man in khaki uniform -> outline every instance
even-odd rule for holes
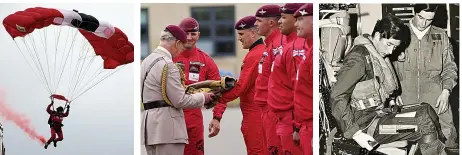
[[[172,58],[177,56],[180,52],[184,50],[183,44],[187,42],[185,32],[177,26],[173,25],[169,25],[161,32],[160,45],[141,63],[141,89],[142,99],[145,111],[143,113],[141,131],[141,144],[145,146],[148,155],[182,155],[186,144],[188,143],[188,137],[184,117],[183,108],[199,108],[211,101],[212,93],[185,94],[184,81],[182,81],[182,75],[177,66],[173,63]]]
[[[453,49],[448,37],[444,29],[431,25],[432,22],[438,9],[438,4],[415,4],[414,7],[415,16],[410,20],[408,25],[410,32],[410,43],[405,52],[401,54],[395,64],[402,89],[401,99],[403,104],[412,104],[424,102],[429,104],[434,108],[438,115],[440,124],[446,140],[446,148],[451,149],[458,147],[457,140],[457,132],[454,125],[452,110],[449,101],[450,93],[457,84],[458,74],[457,76],[458,69],[454,59]]]

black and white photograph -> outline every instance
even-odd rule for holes
[[[422,3],[410,4],[353,4],[319,4],[319,98],[319,154],[348,154],[355,155],[359,154],[428,155],[446,155],[459,154],[459,54],[459,4],[426,4]]]

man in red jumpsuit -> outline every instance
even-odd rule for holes
[[[313,15],[313,4],[309,3],[302,6],[295,12],[294,16],[297,20],[295,24],[297,31],[297,36],[303,38],[307,39],[307,43],[309,48],[310,49],[305,51],[301,64],[296,75],[296,82],[294,88],[294,130],[293,137],[295,142],[301,146],[304,155],[312,155],[313,153],[312,143],[313,127],[313,116],[312,112],[313,106],[313,73],[312,69],[313,59],[312,47],[313,29],[312,25]]]
[[[235,28],[239,36],[239,40],[242,44],[244,49],[249,49],[249,53],[245,57],[242,64],[239,79],[233,89],[223,94],[218,103],[213,110],[214,114],[214,118],[221,118],[222,115],[226,108],[226,103],[236,99],[236,98],[240,97],[240,106],[243,117],[241,129],[247,149],[247,154],[252,155],[267,155],[268,153],[265,147],[264,135],[261,117],[261,109],[254,103],[255,91],[255,80],[256,80],[259,61],[265,49],[264,43],[257,31],[255,26],[256,16],[246,16],[238,21],[235,25]]]
[[[47,107],[47,112],[50,116],[48,123],[49,123],[51,132],[51,136],[49,140],[45,143],[44,148],[47,149],[48,145],[52,142],[53,142],[55,148],[57,146],[57,142],[63,140],[62,126],[63,126],[62,122],[64,117],[67,117],[69,114],[69,110],[70,106],[68,104],[66,107],[67,109],[65,113],[62,112],[64,112],[64,108],[60,106],[60,107],[57,108],[57,111],[52,110],[51,107],[52,107],[54,103],[53,99],[50,104]],[[58,138],[56,138],[56,133],[58,136]]]
[[[276,134],[276,117],[274,113],[268,110],[267,100],[268,90],[268,80],[271,73],[271,66],[274,60],[274,54],[280,51],[285,43],[285,37],[280,32],[278,25],[278,21],[281,15],[280,5],[264,5],[257,10],[255,14],[257,20],[255,24],[257,28],[257,32],[259,35],[266,36],[264,41],[266,45],[265,51],[261,56],[258,67],[258,75],[255,83],[255,104],[261,108],[262,112],[261,119],[262,117],[264,131],[265,135],[264,136],[266,144],[267,149],[271,155],[278,155],[282,155],[282,147],[279,138]]]
[[[294,113],[293,92],[296,79],[296,73],[305,51],[308,51],[308,43],[307,39],[297,37],[297,29],[295,26],[296,19],[292,16],[304,3],[288,3],[281,7],[281,18],[279,21],[280,29],[282,34],[286,35],[287,41],[286,45],[284,45],[282,52],[275,55],[275,59],[271,69],[272,72],[269,79],[268,86],[268,105],[270,110],[275,113],[277,118],[276,127],[276,134],[279,136],[284,154],[302,154],[302,150],[300,146],[296,145],[292,135],[294,131],[293,127]]]
[[[200,34],[199,29],[199,23],[193,18],[189,17],[184,19],[180,22],[179,27],[185,31],[187,35],[187,43],[184,45],[186,50],[180,53],[173,61],[178,64],[182,67],[185,74],[186,81],[186,85],[192,84],[198,82],[208,80],[220,80],[220,76],[219,74],[218,67],[210,56],[196,47],[196,43],[199,38]],[[200,108],[195,108],[193,109],[184,109],[185,120],[187,129],[188,137],[188,143],[185,147],[184,154],[191,155],[204,155],[204,129],[202,112]]]

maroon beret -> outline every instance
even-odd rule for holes
[[[175,25],[169,25],[164,29],[170,32],[174,37],[184,43],[188,42],[187,41],[187,36],[185,32],[186,31],[184,31],[179,27]]]
[[[274,17],[281,16],[281,12],[280,7],[279,5],[265,5],[261,7],[256,11],[256,12],[255,16],[258,17]]]
[[[186,32],[198,32],[199,30],[199,23],[195,19],[191,17],[188,17],[184,19],[180,22],[179,27],[185,31]]]
[[[296,18],[300,16],[309,16],[311,15],[312,17],[313,13],[313,5],[312,3],[308,3],[306,4],[301,7],[295,12],[294,17]]]
[[[255,16],[248,16],[241,18],[237,23],[236,21],[235,28],[237,30],[242,30],[254,27],[255,26],[256,18]]]
[[[297,10],[303,5],[307,3],[286,3],[285,5],[280,8],[281,12],[281,13],[290,14],[294,14],[296,11]]]

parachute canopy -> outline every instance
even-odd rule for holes
[[[33,8],[28,8],[23,11],[18,11],[10,15],[3,19],[3,24],[6,30],[14,40],[19,50],[26,61],[34,71],[36,75],[47,88],[50,94],[57,95],[57,91],[63,91],[58,89],[62,80],[67,77],[68,87],[67,98],[61,95],[54,97],[58,99],[63,99],[71,101],[114,73],[120,66],[134,62],[134,47],[123,31],[107,22],[90,15],[73,10],[67,10],[51,8],[35,7]],[[86,75],[92,70],[97,70],[90,76]],[[80,42],[77,38],[81,38]]]

